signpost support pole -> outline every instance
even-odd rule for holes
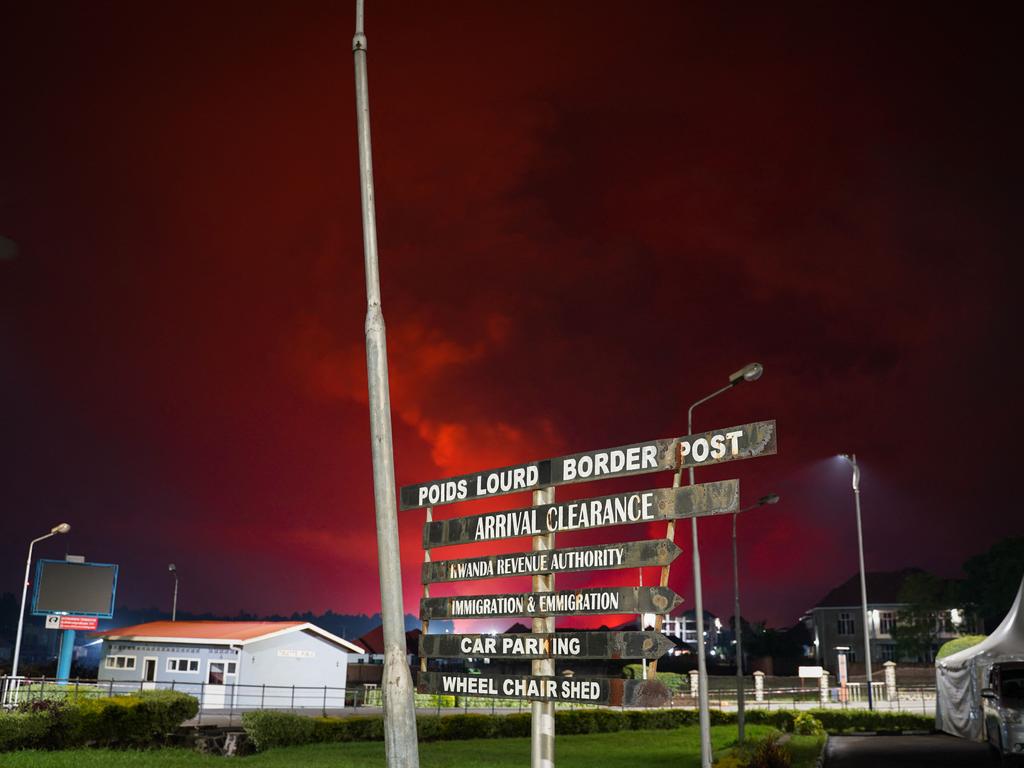
[[[427,636],[429,628],[429,619],[422,619],[422,634]],[[427,656],[421,656],[420,661],[420,671],[427,672]],[[430,596],[430,583],[424,583],[423,588],[423,597],[426,598]],[[426,509],[426,523],[432,522],[432,507],[427,506]],[[424,562],[431,562],[431,550],[428,548],[424,548]]]
[[[59,683],[66,683],[69,679],[76,633],[74,629],[64,629],[62,633],[56,678]]]
[[[544,702],[534,700],[531,704],[531,768],[554,768],[554,703],[550,701]],[[533,593],[554,591],[554,574],[549,573],[533,576]],[[532,675],[555,675],[555,660],[549,657],[532,661]],[[533,618],[532,629],[534,633],[553,633],[555,629],[555,617],[550,616],[541,618]],[[554,533],[532,537],[532,550],[537,551],[555,549]],[[548,487],[533,492],[533,505],[538,506],[552,504],[554,500],[554,487]]]
[[[392,437],[385,326],[381,307],[369,116],[366,38],[364,34],[364,0],[357,0],[356,29],[353,41],[359,158],[367,296],[367,312],[365,325],[372,455],[383,634],[385,653],[382,683],[386,760],[387,768],[418,768],[419,762],[412,680],[407,662]]]

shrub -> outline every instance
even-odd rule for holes
[[[0,751],[5,751],[43,746],[47,734],[51,726],[52,718],[49,712],[10,712],[0,711]]]
[[[243,713],[242,718],[242,725],[249,739],[257,750],[262,751],[274,747],[306,744],[312,742],[317,726],[317,721],[312,718],[292,713],[264,710]]]
[[[496,727],[495,718],[489,715],[477,714],[449,715],[441,719],[441,728],[442,738],[446,740],[459,740],[477,738],[491,738],[495,736]]]
[[[748,765],[749,768],[790,768],[792,761],[791,753],[780,742],[778,736],[770,736],[755,743]]]
[[[821,723],[814,715],[809,712],[799,712],[795,717],[793,723],[793,732],[800,735],[820,735],[824,734],[825,730]]]
[[[987,638],[985,635],[965,635],[949,641],[943,644],[939,650],[936,657],[938,659],[942,659],[948,656],[976,645]]]
[[[495,718],[497,721],[497,726],[495,734],[496,737],[516,737],[529,736],[531,732],[531,715],[526,713],[517,713]]]

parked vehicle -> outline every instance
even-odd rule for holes
[[[983,716],[986,738],[990,746],[1003,757],[1016,757],[1024,759],[1024,662],[994,664],[988,674],[988,686],[981,691]]]

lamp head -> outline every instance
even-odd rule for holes
[[[168,565],[168,571],[174,573],[176,572],[176,564],[172,563]]]
[[[763,505],[776,504],[780,499],[780,495],[772,493],[764,496],[759,499],[758,502],[759,505]]]
[[[729,381],[730,385],[735,386],[744,382],[752,382],[757,380],[762,376],[764,369],[760,363],[755,362],[747,365],[729,376]]]
[[[51,534],[64,534],[68,533],[71,529],[70,524],[66,523],[61,523],[51,528]]]

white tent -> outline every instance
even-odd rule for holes
[[[999,627],[981,643],[936,661],[936,729],[958,736],[975,740],[983,740],[980,691],[987,685],[988,673],[993,664],[1004,662],[1024,662],[1024,581],[1023,579],[1014,603]]]

